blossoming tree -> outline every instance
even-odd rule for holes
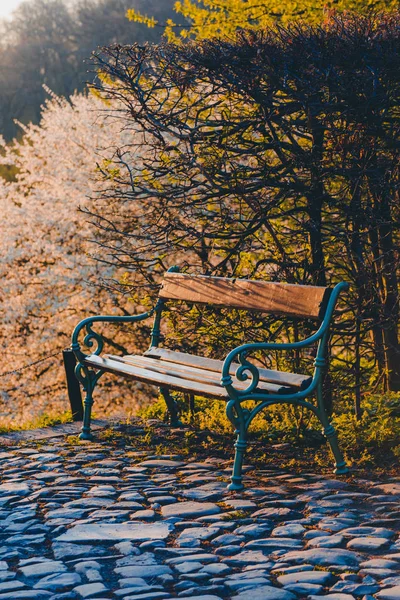
[[[40,125],[23,126],[23,137],[7,146],[2,139],[1,165],[13,166],[17,173],[13,181],[7,182],[0,177],[0,197],[1,215],[0,232],[3,259],[0,266],[1,288],[0,292],[1,344],[4,361],[0,370],[0,422],[19,422],[68,407],[61,350],[69,345],[72,329],[79,319],[91,313],[112,312],[122,308],[110,284],[107,292],[98,286],[100,280],[122,277],[114,267],[94,261],[91,256],[96,247],[88,241],[96,237],[91,221],[79,208],[85,209],[98,184],[99,174],[110,177],[115,146],[123,146],[123,135],[133,137],[133,132],[121,134],[119,121],[106,113],[104,103],[93,95],[76,94],[66,100],[50,93],[44,106]],[[118,406],[118,399],[132,400],[127,390],[120,394],[113,386],[114,394],[107,394],[108,406]],[[50,355],[55,355],[37,365],[13,374],[1,375]],[[128,337],[121,332],[114,338],[117,345]]]

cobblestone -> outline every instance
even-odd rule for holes
[[[278,469],[248,471],[245,491],[234,494],[226,489],[230,462],[211,457],[200,463],[180,457],[136,452],[134,445],[119,449],[108,443],[72,444],[50,438],[39,450],[22,441],[0,452],[0,600],[78,600],[82,599],[163,600],[186,599],[197,600],[310,600],[322,598],[333,600],[400,600],[400,485],[398,477],[382,482],[355,479],[337,480],[310,473],[298,477]]]

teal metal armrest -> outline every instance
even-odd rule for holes
[[[103,315],[88,317],[82,320],[75,328],[72,335],[72,339],[71,348],[74,352],[78,361],[82,361],[87,356],[81,351],[81,347],[78,340],[81,332],[84,328],[87,331],[83,342],[86,347],[91,348],[93,347],[94,341],[97,345],[91,354],[99,355],[103,349],[104,343],[101,335],[97,332],[93,331],[92,326],[94,322],[123,323],[130,323],[142,321],[152,316],[156,310],[157,306],[149,311],[141,314],[128,316],[110,315],[109,316]]]
[[[102,336],[92,328],[94,323],[104,322],[105,323],[131,323],[143,321],[152,316],[159,308],[159,303],[149,311],[138,315],[125,316],[111,315],[110,316],[102,315],[85,318],[73,330],[71,347],[77,359],[77,364],[75,368],[75,376],[82,385],[85,392],[85,398],[84,403],[85,407],[82,431],[80,435],[80,439],[91,440],[92,436],[90,431],[91,411],[93,403],[93,390],[104,371],[91,369],[85,362],[87,355],[82,352],[79,342],[79,336],[83,329],[86,335],[83,340],[83,344],[88,348],[93,349],[90,354],[100,355],[104,346],[104,342]],[[153,331],[153,336],[158,333]]]
[[[338,445],[336,433],[330,422],[324,406],[322,388],[323,376],[327,369],[326,353],[329,336],[329,331],[334,309],[340,292],[348,289],[349,285],[345,282],[341,282],[333,288],[320,326],[314,334],[303,340],[291,343],[266,342],[241,345],[230,352],[224,362],[221,374],[221,383],[226,389],[230,399],[227,403],[226,410],[227,417],[235,427],[237,435],[235,458],[232,479],[229,489],[234,490],[242,490],[242,467],[244,454],[247,446],[247,434],[249,426],[257,414],[262,410],[274,404],[291,404],[305,407],[313,412],[318,418],[322,424],[324,433],[328,440],[336,460],[335,473],[344,473],[348,470]],[[318,342],[317,354],[314,363],[314,372],[311,384],[304,390],[296,390],[283,396],[258,389],[260,377],[258,367],[248,360],[249,355],[259,351],[272,350],[287,350],[302,349],[313,345]],[[234,362],[241,364],[235,371],[235,378],[241,382],[250,380],[247,388],[235,388],[232,376]],[[244,408],[241,404],[247,400],[253,400],[257,403],[252,409]],[[317,400],[316,405],[305,400],[316,392]]]
[[[291,343],[271,342],[265,342],[246,344],[237,347],[230,352],[225,359],[222,370],[221,377],[221,384],[226,387],[230,397],[236,398],[250,394],[256,389],[259,379],[258,370],[256,366],[248,362],[247,357],[254,352],[266,350],[295,350],[303,349],[319,342],[317,354],[314,364],[316,368],[320,369],[326,366],[325,350],[329,335],[329,330],[334,310],[339,294],[350,287],[347,282],[341,282],[335,286],[332,290],[322,322],[317,331],[309,337],[303,340]],[[246,372],[249,372],[252,380],[250,386],[245,390],[237,391],[233,386],[233,381],[230,374],[232,366],[236,359],[242,365],[236,372],[236,378],[240,381],[246,381],[249,377]]]

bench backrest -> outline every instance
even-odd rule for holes
[[[268,282],[258,280],[234,279],[185,274],[173,272],[167,272],[164,277],[159,297],[168,300],[182,300],[191,303],[209,304],[219,306],[243,309],[265,313],[278,314],[301,318],[323,319],[331,291],[331,288]]]

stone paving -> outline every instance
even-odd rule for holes
[[[47,441],[40,447],[21,445],[0,452],[0,600],[83,599],[160,600],[174,598],[213,600],[232,598],[243,600],[314,600],[324,597],[333,600],[400,600],[400,477],[382,483],[354,478],[349,482],[309,473],[297,477],[278,469],[249,472],[246,490],[236,495],[225,490],[230,463],[211,457],[202,462],[135,451],[134,447],[115,448],[106,443],[69,444],[59,439]]]

